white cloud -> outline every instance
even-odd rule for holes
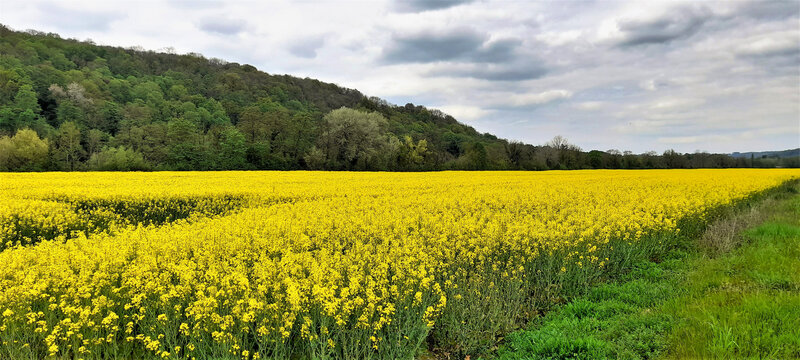
[[[466,121],[473,121],[485,116],[491,112],[491,110],[487,110],[477,106],[461,105],[444,105],[442,106],[438,106],[437,108],[454,117],[461,120]]]
[[[501,100],[500,104],[508,105],[518,107],[545,104],[554,101],[570,98],[573,94],[570,90],[558,89],[556,90],[550,90],[538,93],[519,94],[515,94],[508,96],[507,100]]]
[[[605,103],[600,101],[586,101],[584,102],[576,103],[574,107],[581,110],[589,111],[593,111],[598,110],[604,107]]]
[[[747,56],[767,56],[779,54],[797,54],[800,50],[800,32],[794,31],[781,31],[772,33],[759,35],[748,39],[737,47],[738,53]]]
[[[705,103],[705,100],[701,98],[663,98],[665,99],[660,99],[651,105],[650,104],[650,109],[655,110],[666,110],[683,109],[692,108],[696,107]]]
[[[697,136],[680,136],[676,137],[659,137],[658,142],[665,144],[694,144],[700,142],[701,137]]]

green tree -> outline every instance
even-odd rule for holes
[[[364,112],[347,108],[341,108],[324,115],[323,130],[319,140],[320,147],[325,154],[327,164],[330,168],[339,169],[368,169],[377,152],[385,142],[382,127],[387,126],[387,121],[381,114],[374,112]]]
[[[324,152],[320,149],[315,146],[312,146],[307,153],[304,158],[305,161],[308,168],[314,170],[320,170],[324,169],[326,161]]]
[[[169,121],[167,134],[169,151],[168,156],[169,162],[174,169],[179,170],[194,170],[203,169],[206,164],[206,155],[201,143],[201,138],[196,124],[188,119],[182,118],[177,118]]]
[[[87,162],[88,169],[98,171],[143,171],[151,169],[141,154],[133,150],[122,147],[107,147],[98,152],[93,154]]]
[[[269,126],[267,117],[257,106],[252,106],[245,109],[240,115],[237,126],[246,137],[248,142],[253,142],[267,138],[267,134],[269,133]]]
[[[6,65],[2,67],[4,68],[0,68],[0,105],[4,104],[8,104],[13,98],[16,94],[19,89],[21,78],[20,74],[12,69],[6,69]]]
[[[270,143],[266,140],[253,142],[248,144],[246,152],[246,156],[247,162],[259,169],[274,169],[275,165],[272,158],[272,152]]]
[[[10,107],[0,107],[0,129],[12,134],[17,127],[18,114]]]
[[[268,101],[263,101],[258,104],[248,107],[241,114],[237,126],[246,136],[248,141],[251,142],[266,140],[273,143],[279,133],[283,132],[288,127],[289,119],[287,110],[278,104]]]
[[[73,101],[67,100],[62,100],[58,105],[57,114],[58,124],[63,124],[69,122],[81,124],[86,124],[86,116],[82,108],[76,105]]]
[[[103,148],[103,144],[108,141],[108,134],[100,130],[96,129],[90,129],[86,134],[86,149],[89,155],[98,152]]]
[[[30,85],[25,84],[20,86],[15,95],[12,106],[4,106],[0,107],[0,129],[12,133],[20,128],[29,128],[37,126],[40,119],[41,108],[38,103],[36,94]]]
[[[134,86],[130,93],[134,99],[140,99],[149,105],[155,107],[162,104],[164,101],[164,95],[159,85],[152,81],[147,81]]]
[[[425,158],[428,154],[427,143],[426,139],[421,139],[416,144],[410,136],[405,136],[404,141],[398,150],[399,152],[397,161],[401,169],[412,170],[417,170],[424,164]]]
[[[131,86],[129,82],[125,80],[117,79],[111,79],[108,84],[108,90],[111,94],[116,102],[124,104],[132,100],[131,91]]]
[[[523,166],[523,161],[527,152],[525,144],[517,141],[511,141],[503,145],[507,157],[510,162],[515,169],[521,169]]]
[[[12,137],[5,136],[0,138],[0,170],[22,171],[39,170],[43,170],[46,165],[48,158],[49,142],[45,139],[40,139],[34,130],[27,129],[20,130]]]
[[[34,114],[39,115],[41,112],[41,108],[38,103],[37,96],[31,85],[21,85],[14,99],[14,106],[22,111],[31,110]]]
[[[288,155],[297,162],[300,158],[313,144],[313,136],[316,130],[312,114],[305,112],[301,112],[294,115],[291,122],[289,124],[290,127],[287,132],[289,135],[287,139]]]
[[[663,152],[662,158],[665,165],[669,168],[683,168],[687,167],[686,159],[674,150],[670,149]]]
[[[589,164],[592,168],[597,169],[603,168],[604,166],[604,153],[600,151],[596,150],[593,150],[589,152],[588,156],[589,160]]]
[[[186,96],[188,95],[188,92],[185,86],[181,85],[174,85],[169,88],[169,89],[167,94],[170,99],[175,100],[181,100]]]
[[[221,169],[243,169],[246,164],[246,159],[247,145],[244,135],[237,129],[231,126],[222,131],[219,145],[220,149],[219,155],[220,159],[218,164]]]
[[[484,170],[488,168],[488,155],[485,147],[481,142],[477,142],[468,148],[466,155],[467,161],[467,165],[468,169],[475,170]]]
[[[116,102],[104,101],[100,109],[100,114],[102,121],[101,125],[98,129],[113,135],[117,133],[119,129],[120,124],[124,118],[122,110],[120,106]]]
[[[85,154],[85,151],[81,144],[81,132],[77,125],[73,122],[64,122],[59,128],[56,133],[54,142],[55,146],[53,150],[54,159],[60,169],[72,171],[78,169],[82,158]]]

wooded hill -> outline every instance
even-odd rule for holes
[[[89,41],[63,39],[57,34],[33,31],[19,32],[0,25],[0,170],[23,171],[56,170],[172,170],[279,169],[379,170],[506,169],[646,168],[661,167],[713,167],[746,166],[749,159],[736,160],[726,155],[704,154],[702,164],[691,163],[691,155],[675,154],[681,161],[653,154],[638,155],[616,152],[583,152],[560,137],[542,147],[506,141],[489,134],[482,134],[440,111],[411,104],[397,106],[353,90],[313,79],[267,74],[252,66],[205,58],[199,54],[181,55],[97,45]]]

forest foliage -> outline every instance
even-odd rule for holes
[[[168,170],[297,169],[407,171],[443,170],[628,168],[788,166],[799,160],[764,161],[713,154],[635,154],[613,150],[585,152],[559,136],[541,147],[500,139],[488,133],[481,133],[438,110],[412,104],[397,106],[354,90],[308,78],[268,74],[253,67],[191,53],[183,55],[96,45],[90,40],[63,39],[57,34],[34,31],[18,32],[0,25],[0,171],[80,170]]]

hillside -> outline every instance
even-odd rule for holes
[[[49,141],[51,160],[33,167],[69,170],[85,167],[94,154],[113,148],[116,152],[105,155],[120,156],[120,151],[133,159],[141,157],[146,167],[158,169],[212,169],[235,168],[268,169],[307,169],[305,157],[316,144],[322,129],[322,117],[331,110],[345,107],[378,112],[386,118],[380,131],[393,143],[403,146],[425,140],[427,151],[423,160],[407,167],[428,169],[458,166],[474,144],[483,144],[483,152],[502,152],[504,142],[488,134],[481,134],[442,112],[415,105],[393,106],[377,98],[369,98],[358,91],[313,79],[267,74],[251,66],[205,58],[198,54],[180,55],[97,45],[33,31],[17,32],[0,26],[0,135],[13,135],[18,129],[30,128]],[[230,157],[242,153],[245,161],[230,161]]]
[[[487,133],[483,134],[440,111],[413,104],[398,106],[354,90],[313,79],[264,73],[252,66],[205,58],[199,54],[175,54],[97,45],[89,41],[63,39],[57,34],[33,31],[19,32],[0,25],[0,171],[85,170],[166,170],[297,169],[409,171],[459,169],[467,170],[625,168],[767,167],[798,166],[798,157],[787,161],[738,159],[722,154],[647,153],[639,155],[614,150],[585,152],[558,136],[543,146],[509,142]]]

